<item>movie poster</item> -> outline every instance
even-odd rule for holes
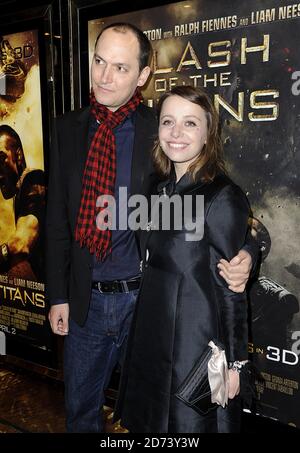
[[[154,53],[152,64],[153,76],[143,94],[146,103],[154,107],[161,94],[175,85],[190,84],[207,88],[213,96],[221,118],[224,147],[230,175],[246,192],[253,210],[252,231],[259,241],[262,253],[262,262],[259,275],[251,289],[249,306],[250,330],[251,337],[249,347],[252,357],[262,373],[264,381],[257,385],[259,396],[257,412],[300,427],[300,393],[299,389],[300,373],[299,355],[300,351],[300,321],[299,308],[300,286],[300,178],[300,55],[299,51],[300,3],[274,0],[229,2],[225,1],[191,0],[107,18],[100,17],[89,22],[89,56],[91,64],[96,37],[103,26],[115,21],[128,21],[141,28],[152,42]]]
[[[47,332],[44,287],[44,254],[43,243],[45,195],[43,144],[38,37],[38,32],[34,30],[0,37],[0,213],[0,331],[4,332],[8,339],[12,337],[42,345],[46,343]]]

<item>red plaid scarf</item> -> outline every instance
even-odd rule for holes
[[[113,129],[124,121],[128,115],[136,110],[142,98],[137,90],[132,98],[124,105],[114,112],[110,110],[96,101],[94,94],[91,97],[91,112],[99,123],[98,128],[91,143],[86,162],[82,184],[81,201],[75,233],[75,239],[80,242],[81,247],[86,246],[92,254],[96,253],[97,258],[103,260],[111,251],[111,238],[112,234],[110,229],[102,230],[97,228],[96,221],[97,215],[106,207],[100,208],[96,207],[97,198],[102,195],[110,195],[114,196],[115,190],[116,168],[116,147]]]

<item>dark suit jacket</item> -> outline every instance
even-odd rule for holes
[[[81,198],[82,180],[88,149],[88,132],[90,116],[89,107],[78,111],[71,112],[56,120],[52,139],[53,141],[51,150],[49,184],[46,227],[47,249],[46,257],[47,267],[47,295],[49,299],[65,299],[69,301],[70,307],[70,315],[78,324],[83,325],[87,315],[90,300],[92,276],[92,256],[86,248],[80,248],[79,243],[74,240],[75,227]],[[153,169],[150,154],[157,131],[157,122],[153,111],[147,107],[141,104],[136,111],[134,144],[131,179],[131,194],[147,194],[154,177]]]

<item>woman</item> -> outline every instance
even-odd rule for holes
[[[225,175],[218,129],[218,117],[210,99],[204,91],[187,86],[176,87],[161,98],[158,109],[159,117],[159,141],[153,152],[155,167],[167,181],[159,185],[159,193],[171,197],[176,194],[184,204],[190,195],[190,212],[184,211],[182,229],[174,228],[178,218],[171,219],[170,228],[166,229],[161,218],[158,225],[156,217],[143,234],[143,277],[125,360],[116,415],[121,417],[121,424],[131,432],[177,433],[226,432],[238,430],[240,413],[239,400],[236,396],[239,392],[239,369],[247,359],[247,306],[244,295],[231,292],[218,274],[216,265],[220,258],[232,259],[245,242],[249,212],[249,205],[243,192]],[[202,416],[176,398],[174,394],[206,347],[209,341],[214,338],[221,340],[224,345],[229,368],[229,404],[226,409],[220,408]],[[191,225],[201,225],[204,213],[204,230],[191,231]],[[204,200],[204,212],[198,210],[196,200],[201,200],[201,195]]]

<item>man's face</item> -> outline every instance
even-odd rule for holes
[[[4,134],[0,136],[0,188],[5,199],[8,199],[14,196],[16,192],[16,185],[18,178],[18,172],[16,162],[16,158],[14,150],[16,146],[14,139]]]
[[[112,111],[116,111],[120,107],[127,103],[134,93],[138,86],[143,86],[147,79],[150,73],[150,67],[145,67],[140,72],[139,65],[139,44],[135,35],[130,30],[124,33],[115,31],[112,28],[104,31],[98,40],[95,50],[91,68],[91,76],[92,86],[96,100],[103,105]]]

